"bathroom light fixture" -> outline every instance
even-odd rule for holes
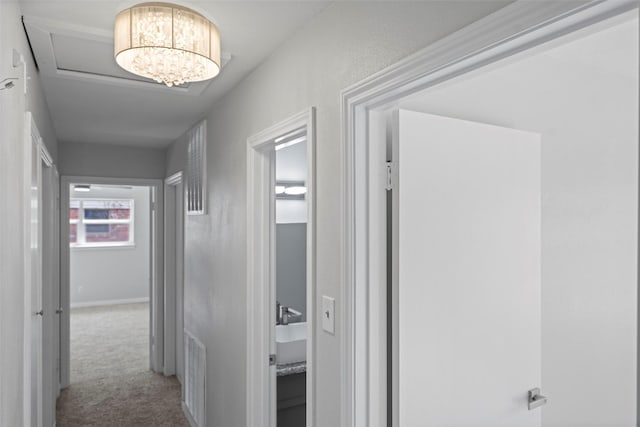
[[[307,189],[305,183],[302,181],[277,181],[275,189],[276,199],[304,200]]]
[[[116,16],[114,32],[115,59],[119,66],[132,73],[155,80],[170,87],[188,82],[208,80],[218,75],[221,69],[220,56],[220,39],[217,27],[209,20],[197,12],[182,6],[166,3],[142,3],[122,11]]]
[[[293,186],[285,188],[284,193],[288,195],[301,195],[306,194],[307,189],[303,186]]]
[[[79,192],[89,192],[91,188],[91,186],[89,185],[74,185],[74,191]]]

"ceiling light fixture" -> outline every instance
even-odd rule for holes
[[[114,32],[115,59],[119,66],[132,73],[155,80],[168,86],[210,79],[218,75],[221,69],[220,56],[220,39],[217,27],[205,17],[193,10],[177,5],[166,3],[142,3],[122,11],[116,16]]]

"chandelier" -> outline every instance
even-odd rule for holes
[[[217,27],[202,15],[188,8],[168,3],[142,3],[122,11],[116,16],[114,32],[115,59],[119,66],[134,74],[153,79],[170,87],[174,85],[210,79],[218,75],[220,71],[220,39]]]

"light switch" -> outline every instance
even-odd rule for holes
[[[334,334],[335,330],[335,299],[324,295],[322,298],[322,325],[324,330],[329,333]]]

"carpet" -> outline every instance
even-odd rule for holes
[[[167,377],[149,371],[149,306],[147,303],[72,309],[71,314],[71,385],[62,391],[57,403],[57,427],[79,427],[89,426],[102,427],[115,426],[119,427],[142,426],[190,427],[182,412],[180,399],[181,387],[175,376]]]

